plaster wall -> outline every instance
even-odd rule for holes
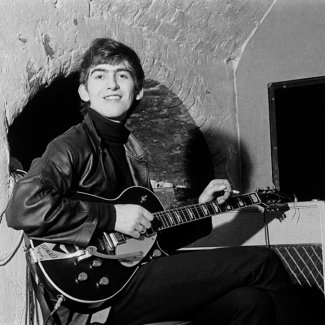
[[[306,78],[325,76],[325,58],[324,54],[325,42],[325,36],[323,32],[325,27],[325,2],[320,0],[277,0],[271,10],[248,43],[238,65],[236,72],[237,101],[238,105],[238,119],[242,152],[242,184],[244,190],[253,190],[272,185],[269,116],[268,93],[268,83]],[[286,121],[289,133],[291,128],[290,121]],[[309,113],[307,106],[305,114]]]
[[[184,106],[207,139],[216,171],[220,164],[219,149],[223,148],[228,176],[236,186],[240,187],[239,137],[234,76],[234,70],[237,65],[248,40],[258,27],[273,3],[271,0],[214,1],[204,0],[193,1],[173,0],[119,0],[14,0],[10,1],[0,0],[0,179],[0,213],[4,211],[10,193],[9,164],[9,150],[7,140],[8,128],[32,97],[39,89],[48,85],[59,75],[67,76],[76,69],[81,54],[94,37],[109,36],[131,45],[139,54],[143,62],[146,78],[154,80],[165,86],[178,96]],[[21,233],[8,228],[3,217],[0,226],[0,325],[24,324],[25,320],[25,267],[22,244],[11,260],[12,254],[21,237]],[[250,139],[248,134],[244,140]]]

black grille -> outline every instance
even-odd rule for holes
[[[322,258],[322,246],[315,244],[305,244],[301,245],[277,245],[271,246],[278,254],[282,260],[291,277],[294,282],[302,286],[307,286],[321,290],[325,295],[324,288],[323,261]]]

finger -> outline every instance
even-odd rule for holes
[[[142,230],[145,229],[143,225],[139,224],[137,224],[136,226],[135,224],[134,230],[140,232],[144,231]]]
[[[219,194],[218,203],[222,203],[230,197],[231,193],[231,187],[230,182],[226,179],[215,179],[211,181],[210,182],[199,198],[199,203],[204,203],[210,201],[214,199],[217,193]],[[219,193],[223,191],[225,192],[223,193]]]
[[[220,192],[224,190],[224,186],[220,187],[220,185],[210,185],[210,187],[208,188],[202,193],[201,198],[203,201],[206,200],[210,200],[214,198],[216,193]]]
[[[217,199],[217,202],[220,204],[224,203],[231,195],[232,194],[228,191],[224,191],[226,192],[221,196],[220,195]]]
[[[229,198],[231,195],[231,191],[225,190],[223,195],[221,197],[225,199],[225,200]]]
[[[211,184],[210,182],[208,189],[217,191],[221,191],[225,189],[226,189],[226,185],[224,184],[222,184],[218,182],[212,182]]]
[[[140,236],[140,235],[139,231],[135,230],[133,231],[131,231],[129,235],[132,237],[137,238],[141,237]]]
[[[140,223],[145,229],[149,229],[151,226],[151,222],[144,218],[143,218]]]
[[[143,214],[142,214],[145,219],[149,221],[152,221],[154,218],[153,214],[148,211],[149,210],[143,209]]]
[[[139,232],[140,234],[144,234],[146,231],[146,229],[143,225],[139,224],[140,225],[136,226],[135,230]]]
[[[225,201],[228,199],[223,196],[221,196],[217,198],[217,200],[218,204],[222,204],[226,202]]]
[[[231,186],[228,180],[226,179],[216,179],[211,181],[211,187],[215,188],[216,190],[221,191],[223,190],[231,192]]]

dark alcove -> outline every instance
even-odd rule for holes
[[[312,78],[272,83],[268,85],[269,93],[272,166],[273,181],[275,186],[288,195],[296,196],[299,201],[306,201],[314,199],[325,200],[325,193],[323,186],[325,179],[325,156],[322,150],[324,146],[325,96],[325,77]]]
[[[80,112],[80,101],[78,93],[78,74],[74,73],[67,77],[59,77],[55,80],[47,87],[42,88],[28,103],[20,114],[9,127],[8,136],[11,157],[16,158],[22,165],[23,169],[28,170],[33,159],[42,155],[48,143],[54,138],[68,129],[68,128],[82,120],[82,116]]]

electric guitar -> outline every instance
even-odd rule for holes
[[[284,203],[283,198],[277,190],[260,190],[256,192],[231,197],[224,204],[219,204],[215,201],[203,204],[198,204],[166,210],[164,210],[160,201],[154,193],[143,187],[134,186],[123,191],[120,196],[113,200],[78,192],[78,196],[90,201],[105,202],[112,204],[139,204],[154,214],[153,226],[137,239],[130,237],[118,232],[104,233],[87,247],[79,247],[71,245],[56,243],[50,243],[30,238],[30,248],[28,249],[27,260],[32,263],[40,280],[45,287],[56,295],[64,296],[65,303],[71,306],[80,306],[84,308],[97,308],[105,302],[110,302],[127,284],[140,267],[151,260],[168,254],[160,248],[157,238],[160,231],[229,211],[253,205],[260,205],[266,207],[280,203]]]

